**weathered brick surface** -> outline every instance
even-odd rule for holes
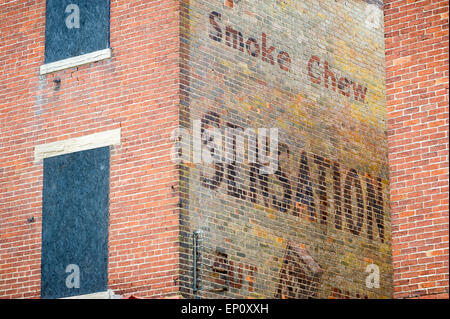
[[[181,28],[182,83],[180,124],[195,141],[195,121],[202,121],[201,129],[217,128],[279,128],[279,169],[265,176],[249,160],[239,163],[196,163],[193,157],[181,166],[181,224],[180,279],[183,296],[257,298],[383,298],[392,296],[392,279],[388,158],[387,154],[382,7],[375,1],[252,1],[195,0],[183,1]],[[380,271],[380,288],[366,287],[366,266],[376,264]],[[193,232],[199,232],[197,275],[197,291],[193,291]]]
[[[38,70],[44,59],[45,1],[8,1],[0,6],[0,298],[37,298],[40,294],[42,183],[42,162],[33,162],[35,145],[121,128],[121,144],[111,148],[111,166],[108,287],[119,293],[150,297],[280,298],[325,298],[448,297],[448,1],[386,1],[384,9],[386,20],[383,29],[381,1],[205,0],[179,0],[137,1],[111,0],[111,59],[40,76]],[[195,121],[200,121],[199,139],[202,144],[201,128],[278,128],[279,150],[277,169],[266,175],[247,159],[238,163],[197,163],[191,158],[177,165],[173,162],[174,129],[180,127],[187,133],[180,142],[186,152],[188,137],[195,135]],[[380,268],[380,288],[366,286],[366,267],[374,264]],[[198,231],[196,276],[197,291],[193,291],[193,234]],[[391,202],[393,207],[393,264],[391,248]],[[385,92],[385,47],[386,51],[387,110]],[[35,223],[26,222],[33,215]]]
[[[390,0],[385,2],[386,71],[389,145],[389,157],[391,176],[391,186],[394,283],[394,296],[398,298],[448,298],[449,286],[449,221],[448,217],[449,175],[449,137],[448,133],[449,117],[449,61],[448,48],[449,6],[448,1],[408,1]]]
[[[179,51],[179,2],[174,0],[142,1],[113,1],[111,3],[111,46],[114,57],[104,61],[69,69],[44,76],[39,76],[39,68],[44,62],[45,1],[3,1],[0,5],[0,242],[0,298],[37,298],[40,294],[41,226],[43,162],[34,163],[33,154],[36,145],[118,128],[122,131],[121,144],[111,149],[108,287],[119,293],[130,293],[143,297],[157,297],[173,295],[177,291],[178,247],[178,223],[177,198],[178,173],[170,158],[170,133],[178,125]],[[33,216],[36,222],[28,223],[27,219]]]

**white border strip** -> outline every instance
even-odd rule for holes
[[[64,140],[46,144],[43,144],[35,146],[34,159],[35,163],[45,158],[81,151],[102,147],[114,145],[120,145],[121,137],[121,128],[88,135]]]
[[[100,292],[82,295],[78,295],[70,297],[58,298],[61,299],[120,299],[121,297],[120,295],[116,295],[111,289],[108,290],[104,292]]]
[[[106,48],[108,49],[101,50],[70,58],[42,65],[40,68],[40,74],[42,75],[73,67],[106,59],[111,58],[112,52],[110,48]]]

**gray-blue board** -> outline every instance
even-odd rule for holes
[[[41,298],[57,298],[103,291],[107,290],[108,240],[109,189],[109,147],[104,147],[44,159],[42,230]]]
[[[48,63],[93,52],[104,49],[109,48],[109,24],[110,0],[47,0],[46,5],[45,53],[45,63]]]

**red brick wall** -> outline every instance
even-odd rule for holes
[[[143,297],[172,295],[177,290],[178,238],[177,184],[178,174],[170,159],[170,133],[178,124],[179,27],[178,0],[140,1],[111,0],[111,59],[40,76],[39,69],[44,60],[45,1],[8,1],[0,4],[0,247],[0,298],[38,298],[40,294],[40,277],[43,163],[34,163],[33,148],[37,145],[118,128],[122,130],[121,144],[111,149],[108,287],[119,293],[130,293]],[[27,222],[33,215],[35,223]],[[55,83],[55,79],[60,79],[60,86]]]
[[[394,269],[394,297],[401,298],[421,297],[426,298],[448,298],[449,286],[449,269],[448,265],[449,253],[449,208],[448,204],[449,188],[449,137],[448,133],[449,115],[449,57],[448,52],[449,2],[437,0],[416,1],[406,0],[387,0],[385,6],[386,71],[391,187],[393,263]]]
[[[118,128],[122,130],[121,145],[112,147],[111,156],[109,252],[108,287],[120,294],[132,294],[142,297],[173,297],[180,290],[179,221],[179,174],[175,165],[170,161],[170,133],[186,115],[180,116],[180,100],[189,95],[183,90],[187,75],[180,75],[180,69],[187,70],[187,55],[180,58],[180,50],[187,50],[190,46],[180,44],[180,35],[187,25],[180,25],[180,4],[190,1],[165,0],[145,1],[111,0],[111,59],[40,76],[39,69],[44,59],[45,1],[9,1],[0,5],[0,298],[38,298],[40,294],[40,276],[42,189],[43,162],[34,163],[34,146]],[[386,75],[391,175],[392,227],[395,297],[448,297],[448,1],[389,1],[385,2]],[[26,222],[33,216],[36,222]]]

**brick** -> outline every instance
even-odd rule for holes
[[[384,26],[374,27],[363,21],[370,1],[325,1],[318,6],[316,1],[186,0],[132,1],[111,1],[111,58],[45,75],[38,75],[45,49],[45,3],[35,1],[24,6],[15,1],[0,7],[2,33],[0,59],[7,66],[0,70],[1,131],[0,147],[0,298],[38,298],[40,294],[40,270],[43,167],[33,156],[36,145],[54,145],[93,134],[120,129],[122,141],[111,148],[108,287],[117,293],[145,298],[193,298],[193,235],[199,231],[199,296],[203,298],[440,298],[448,296],[448,141],[448,8],[447,1],[384,1],[384,7],[375,4],[377,14],[385,13]],[[204,128],[278,128],[280,134],[279,169],[265,176],[252,169],[248,162],[218,165],[191,162],[176,164],[171,158],[173,129],[182,128],[192,136],[196,119]],[[367,288],[365,267],[371,262],[379,266],[382,276],[380,290]],[[302,288],[306,277],[309,289]],[[32,215],[35,223],[26,223]]]
[[[413,220],[431,211],[438,211],[445,210],[444,205],[438,198],[448,198],[448,188],[440,191],[433,183],[441,177],[445,181],[444,185],[448,185],[448,156],[443,159],[445,165],[441,168],[437,166],[419,162],[419,158],[428,158],[430,163],[441,162],[437,150],[442,150],[448,154],[448,144],[442,139],[448,136],[448,111],[437,107],[438,101],[448,101],[448,90],[438,90],[434,84],[441,83],[448,86],[448,76],[435,70],[442,65],[446,67],[441,70],[448,69],[448,54],[441,55],[447,48],[447,43],[432,41],[433,37],[444,36],[445,32],[441,33],[441,25],[445,23],[446,15],[442,16],[441,12],[448,12],[448,2],[441,2],[430,5],[423,2],[416,2],[418,11],[407,11],[406,7],[399,7],[397,13],[406,12],[399,21],[387,16],[385,17],[393,35],[399,27],[410,36],[401,42],[393,40],[393,36],[387,34],[386,41],[392,47],[407,50],[402,57],[403,61],[411,61],[416,56],[412,48],[420,48],[421,56],[414,60],[415,65],[411,67],[411,72],[420,71],[411,78],[411,83],[419,83],[418,88],[409,86],[407,82],[396,79],[391,81],[392,61],[399,59],[386,54],[387,76],[386,83],[391,83],[399,90],[404,89],[401,98],[389,104],[392,109],[388,114],[388,126],[392,126],[389,118],[399,110],[403,110],[410,100],[424,112],[416,112],[412,115],[414,120],[420,120],[422,125],[415,125],[411,122],[403,121],[402,126],[414,125],[411,133],[417,133],[417,137],[409,145],[401,143],[405,150],[411,150],[416,156],[403,157],[404,164],[409,168],[423,166],[423,171],[415,173],[409,186],[417,185],[416,192],[406,192],[399,184],[391,184],[391,193],[408,195],[398,205],[393,203],[392,215],[404,211],[405,207],[417,207],[411,211]],[[417,280],[417,274],[403,270],[399,270],[400,278],[409,278],[411,283],[394,279],[394,287],[401,284],[404,289],[394,290],[394,297],[399,298],[417,297],[424,298],[442,298],[437,289],[435,292],[431,287],[437,287],[448,294],[448,283],[442,282],[436,277],[429,277],[428,282],[417,285],[411,284]],[[430,222],[413,223],[402,225],[402,229],[412,234],[418,233],[419,238],[429,238],[428,243],[440,242],[440,227],[447,228],[445,235],[448,239],[448,213],[446,217],[433,219],[437,227],[426,227]],[[393,220],[393,259],[394,264],[409,254],[402,245],[403,241],[394,241],[399,234],[396,225],[401,220]],[[443,265],[434,262],[433,258],[415,260],[410,267],[415,267],[414,263],[426,266],[430,274]],[[435,250],[432,254],[441,254],[448,259],[448,240],[440,245],[444,250]],[[391,161],[392,172],[399,181],[407,178],[404,172],[397,170]],[[413,25],[417,26],[417,32],[410,32],[415,28],[403,28],[401,21],[414,21]],[[395,151],[396,141],[400,139],[400,135],[391,135],[390,151]],[[426,250],[426,244],[421,241],[415,244],[419,250]],[[442,127],[442,131],[438,132],[427,128]],[[408,199],[415,195],[414,201],[407,206]],[[435,199],[430,198],[429,194],[434,194],[439,197]],[[391,8],[391,1],[386,1],[387,8]],[[426,18],[426,23],[420,23],[419,19]],[[448,273],[448,264],[443,271]],[[387,100],[392,93],[387,92]],[[416,46],[423,40],[427,42]],[[441,121],[437,120],[438,116],[442,116]],[[389,11],[385,8],[385,14]],[[418,100],[416,93],[420,96]]]

